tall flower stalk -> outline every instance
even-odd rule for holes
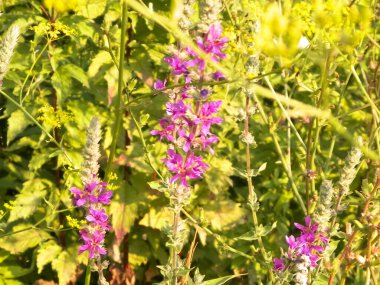
[[[86,223],[80,231],[80,239],[84,242],[79,248],[79,254],[87,251],[89,255],[89,262],[86,276],[85,285],[90,284],[90,270],[98,271],[99,275],[99,282],[103,285],[108,284],[103,274],[103,269],[108,268],[108,261],[101,261],[101,256],[107,254],[104,245],[104,240],[106,232],[111,229],[104,206],[109,204],[112,195],[111,191],[107,190],[107,183],[100,180],[97,175],[99,171],[99,166],[98,162],[100,155],[99,146],[99,142],[101,138],[101,132],[99,119],[94,117],[91,122],[87,132],[87,142],[83,154],[84,160],[81,169],[81,179],[84,185],[83,190],[73,186],[70,190],[74,196],[74,202],[76,206],[81,207],[85,210],[85,217]]]
[[[170,263],[165,267],[161,267],[164,275],[173,285],[177,284],[183,264],[178,255],[182,248],[186,234],[184,221],[180,217],[181,210],[186,203],[191,194],[191,180],[201,178],[208,166],[201,154],[208,152],[214,154],[212,147],[219,139],[211,131],[212,125],[221,123],[222,119],[216,116],[222,102],[210,100],[212,89],[208,87],[204,87],[206,82],[225,78],[220,72],[208,70],[206,63],[195,51],[188,47],[181,47],[177,50],[173,50],[172,55],[164,59],[171,69],[171,81],[175,84],[183,84],[184,86],[171,89],[166,87],[167,81],[156,80],[154,88],[167,94],[169,99],[166,105],[166,116],[159,120],[160,128],[150,132],[155,136],[159,136],[160,141],[165,140],[168,144],[167,158],[162,159],[170,175],[166,182],[170,195],[170,205],[173,212],[173,225],[169,235],[168,245],[171,250]],[[210,26],[207,32],[198,37],[196,41],[199,48],[209,55],[212,60],[219,61],[225,58],[224,50],[228,39],[222,36],[222,26],[218,23]],[[201,84],[192,85],[196,82]]]

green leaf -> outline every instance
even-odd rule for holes
[[[76,10],[79,15],[82,15],[87,18],[92,19],[96,18],[103,14],[106,8],[107,1],[105,0],[80,0],[78,6]]]
[[[156,191],[164,192],[168,190],[167,186],[166,186],[161,182],[163,181],[152,181],[147,183],[151,189],[158,190]]]
[[[242,220],[244,214],[244,210],[235,203],[230,200],[224,200],[220,201],[214,201],[208,205],[204,205],[204,212],[206,220],[210,221],[213,228],[218,230],[222,230],[224,228],[228,227],[232,224]]]
[[[9,257],[10,257],[9,253],[5,252],[7,251],[1,250],[0,251],[0,264]]]
[[[252,230],[234,239],[243,240],[250,241],[257,240],[258,238],[258,237],[253,230]]]
[[[109,52],[103,50],[99,52],[92,60],[88,70],[88,75],[90,78],[94,77],[98,74],[100,69],[105,65],[110,65],[114,62],[112,62],[112,58]]]
[[[35,211],[39,205],[41,201],[45,196],[47,192],[46,189],[47,185],[52,184],[46,180],[37,179],[33,179],[24,183],[21,193],[17,195],[14,204],[13,208],[10,213],[10,218],[9,216],[8,222],[12,222],[19,219],[25,219],[31,216]]]
[[[7,140],[7,144],[8,144],[12,141],[20,134],[25,130],[27,126],[31,125],[32,123],[28,117],[20,110],[15,110],[17,111],[12,112],[8,120]]]
[[[75,79],[80,82],[86,87],[89,88],[89,84],[88,77],[86,73],[83,69],[78,66],[74,64],[66,64],[60,68],[62,72],[64,72],[71,76],[74,80]]]
[[[214,156],[210,162],[210,169],[206,172],[205,177],[208,186],[210,190],[214,193],[219,193],[227,188],[232,186],[232,181],[230,177],[234,174],[234,170],[230,161],[226,159],[215,157]]]
[[[168,209],[166,208],[158,210],[152,207],[149,211],[142,219],[139,223],[141,225],[155,229],[161,230],[167,225],[168,221],[172,221],[172,212]]]
[[[54,73],[52,77],[51,78],[52,85],[56,91],[57,101],[57,106],[62,106],[62,104],[71,93],[71,79],[70,74],[66,73],[63,68],[58,68]]]
[[[205,281],[200,284],[202,285],[220,285],[225,283],[234,278],[240,277],[241,276],[246,274],[241,274],[239,275],[232,275],[218,278],[210,280]]]
[[[59,254],[61,253],[62,249],[53,239],[42,244],[37,251],[37,263],[38,273],[40,274],[42,271],[45,265],[51,262],[56,259]]]
[[[4,279],[0,277],[0,285],[24,285],[24,283],[20,281],[12,279]]]
[[[43,230],[35,229],[32,228],[32,225],[28,224],[20,224],[13,227],[12,232],[22,231],[17,233],[16,233],[0,238],[0,247],[8,251],[12,254],[19,254],[25,252],[28,248],[33,248],[41,242],[45,240],[51,239],[51,236]]]
[[[0,266],[0,273],[1,277],[10,279],[17,278],[24,276],[30,273],[31,272],[30,268],[24,268],[20,266],[16,265],[8,265],[6,266]]]
[[[52,268],[58,273],[59,285],[65,285],[69,283],[72,278],[75,274],[76,269],[77,265],[77,253],[75,248],[71,248],[67,251],[62,251],[57,258],[52,261]]]
[[[132,202],[130,198],[132,189],[128,189],[125,182],[119,187],[120,191],[118,191],[112,201],[110,208],[110,215],[112,215],[112,226],[115,232],[116,241],[119,246],[121,242],[126,233],[128,233],[131,227],[134,223],[134,221],[138,216],[138,207],[137,203]]]
[[[140,117],[140,125],[142,126],[146,125],[150,117],[150,115],[148,114],[142,114]]]

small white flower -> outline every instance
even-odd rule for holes
[[[298,47],[301,49],[303,49],[307,48],[310,44],[309,40],[304,36],[302,36],[299,41],[298,43]]]

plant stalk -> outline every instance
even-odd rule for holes
[[[251,166],[250,149],[250,145],[247,140],[246,147],[246,171],[247,175],[248,193],[248,202],[250,206],[252,214],[252,218],[256,234],[258,236],[258,240],[259,248],[265,263],[267,260],[267,256],[265,248],[262,239],[260,235],[258,235],[259,227],[258,220],[255,207],[255,203],[257,202],[257,197],[253,186],[251,174]],[[245,123],[244,134],[246,138],[249,133],[249,103],[250,99],[249,96],[246,96],[245,109]],[[270,278],[273,284],[274,278],[273,274],[271,270],[269,270]]]
[[[115,121],[113,129],[113,134],[109,157],[107,162],[105,179],[108,180],[111,168],[115,155],[117,142],[119,138],[122,126],[122,119],[123,111],[121,107],[124,106],[123,89],[124,85],[124,81],[123,77],[124,73],[124,68],[126,37],[127,17],[128,9],[126,0],[124,0],[122,4],[121,34],[120,48],[119,57],[119,63],[118,86],[118,90],[117,94],[115,107],[116,115]]]
[[[90,264],[88,264],[86,270],[85,277],[85,281],[84,285],[90,285],[91,277],[91,271]]]

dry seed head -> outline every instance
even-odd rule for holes
[[[200,18],[200,22],[198,25],[198,31],[201,33],[207,33],[207,30],[208,32],[210,26],[218,23],[219,21],[219,15],[222,10],[222,2],[219,0],[201,0],[199,4]]]
[[[297,262],[294,268],[294,274],[295,272],[293,279],[295,285],[307,285],[308,277],[308,267],[310,267],[310,261],[308,257],[304,255],[302,256],[301,256],[300,260],[297,260]]]
[[[349,153],[346,158],[346,161],[341,173],[340,178],[338,182],[339,191],[343,197],[346,196],[349,192],[349,188],[353,181],[356,175],[356,167],[360,162],[362,155],[362,153],[359,147],[354,146]],[[362,140],[360,136],[358,139],[358,146],[362,146]]]
[[[9,29],[0,41],[0,82],[3,79],[8,69],[10,61],[17,43],[20,33],[20,31],[19,26],[15,25]]]
[[[99,120],[96,116],[91,121],[89,127],[87,131],[87,140],[85,148],[83,154],[84,160],[82,164],[81,173],[83,184],[87,184],[95,180],[93,175],[97,174],[99,170],[99,166],[98,161],[100,157],[99,143],[101,138],[101,128]]]
[[[334,188],[331,180],[323,180],[321,186],[320,185],[319,202],[317,208],[313,216],[313,220],[317,223],[318,223],[320,230],[323,231],[327,229],[332,215],[332,200],[334,192]]]

